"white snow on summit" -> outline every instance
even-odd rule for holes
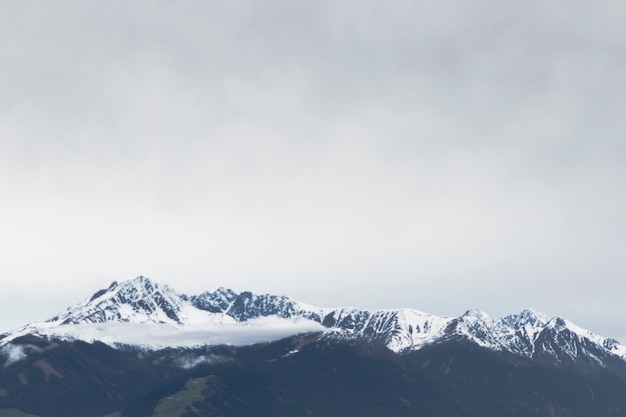
[[[320,323],[298,317],[284,318],[273,316],[260,317],[241,322],[226,314],[206,311],[195,307],[188,299],[167,286],[160,285],[142,276],[122,283],[114,282],[108,289],[99,291],[89,298],[45,322],[32,323],[10,333],[0,341],[0,347],[21,336],[29,334],[57,338],[63,340],[99,341],[113,346],[134,345],[149,349],[159,349],[167,347],[193,347],[218,344],[241,345],[272,341],[299,333],[316,332],[326,330]]]
[[[352,308],[319,308],[295,301],[283,296],[253,294],[249,292],[236,293],[224,288],[190,297],[178,293],[169,287],[160,285],[144,277],[120,283],[114,282],[109,288],[99,291],[89,298],[45,322],[33,323],[9,333],[0,340],[0,354],[18,361],[24,352],[11,343],[15,339],[29,334],[65,340],[101,341],[112,346],[134,345],[149,349],[160,349],[166,347],[190,347],[221,344],[242,345],[275,340],[300,333],[323,332],[325,337],[336,339],[352,339],[361,338],[381,341],[390,349],[398,353],[416,350],[430,344],[466,341],[494,351],[505,351],[528,358],[555,361],[559,363],[586,358],[602,365],[608,355],[626,360],[626,347],[613,339],[602,337],[559,317],[550,318],[537,311],[529,309],[497,320],[479,310],[471,310],[458,317],[442,317],[411,309],[369,311]]]

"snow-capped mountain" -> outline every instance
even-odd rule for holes
[[[527,310],[499,319],[492,318],[482,311],[472,310],[458,317],[442,317],[411,309],[383,310],[373,311],[345,308],[320,308],[275,295],[256,295],[249,292],[238,293],[224,288],[191,296],[180,294],[167,286],[160,285],[144,277],[119,283],[114,282],[108,288],[98,291],[94,295],[45,322],[33,323],[2,336],[0,344],[5,350],[12,340],[29,334],[69,340],[101,341],[113,346],[138,345],[148,349],[159,349],[165,347],[188,347],[221,344],[243,345],[264,341],[269,341],[304,332],[320,332],[322,338],[341,340],[363,339],[383,342],[391,350],[398,353],[414,351],[432,344],[468,342],[491,350],[505,352],[539,361],[558,364],[583,361],[603,365],[609,357],[626,360],[626,347],[618,342],[595,334],[559,317],[550,318],[534,310]]]
[[[167,286],[161,286],[141,276],[136,279],[119,284],[115,281],[106,289],[98,291],[94,295],[75,306],[70,308],[48,321],[52,323],[69,324],[114,322],[181,324],[192,316],[189,307],[176,292]]]

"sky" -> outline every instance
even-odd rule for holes
[[[407,307],[453,317],[476,307],[496,318],[528,308],[564,317],[592,331],[626,342],[626,221],[626,26],[622,23],[626,7],[622,1],[493,0],[337,1],[95,1],[14,1],[0,3],[0,332],[49,318],[112,283],[144,275],[189,295],[221,287],[285,295],[320,307],[347,306],[370,309]]]

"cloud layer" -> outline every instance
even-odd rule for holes
[[[497,316],[529,307],[564,316],[597,332],[625,340],[623,293],[626,192],[623,186],[626,123],[623,117],[626,95],[624,6],[619,2],[508,1],[449,2],[360,2],[358,6],[325,1],[302,4],[284,1],[223,3],[211,2],[66,2],[62,4],[9,2],[0,6],[0,184],[0,270],[5,288],[0,297],[5,329],[49,317],[107,283],[143,274],[193,293],[221,286],[284,294],[318,305],[353,305],[365,308],[412,307],[438,314],[455,315],[474,306]],[[19,298],[35,300],[27,309]]]

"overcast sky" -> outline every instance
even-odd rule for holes
[[[342,1],[15,1],[1,2],[0,15],[0,332],[50,317],[115,281],[145,275],[187,294],[219,287],[282,294],[319,306],[346,305],[368,309],[406,307],[454,317],[476,307],[496,318],[529,307],[571,320],[598,333],[626,341],[626,163],[626,5],[621,1],[492,0]]]

